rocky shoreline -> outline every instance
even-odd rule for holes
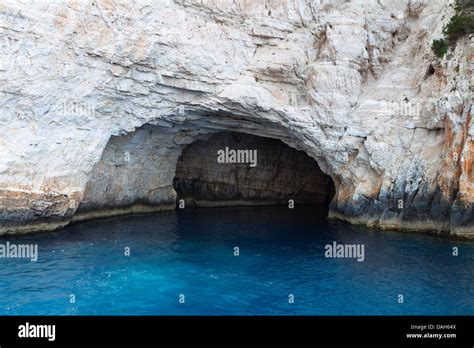
[[[442,56],[432,52],[432,43],[443,36],[443,28],[456,10],[444,0],[357,1],[305,2],[290,0],[272,2],[167,0],[144,5],[135,3],[117,5],[110,1],[61,3],[9,2],[0,4],[2,27],[0,81],[0,234],[57,229],[72,221],[115,213],[155,212],[176,207],[177,192],[172,188],[179,159],[186,147],[227,131],[278,141],[314,160],[322,174],[330,178],[336,189],[330,208],[330,217],[368,226],[415,231],[434,231],[454,237],[474,239],[474,110],[472,78],[474,50],[474,34],[463,35]],[[240,194],[259,199],[259,191],[243,187]],[[224,186],[228,200],[241,201],[241,196]],[[203,197],[202,202],[214,201]]]

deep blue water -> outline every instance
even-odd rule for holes
[[[276,315],[474,315],[474,244],[437,238],[433,236],[372,230],[340,223],[326,223],[321,208],[313,206],[290,210],[283,207],[200,209],[151,215],[104,219],[69,226],[61,231],[5,238],[0,238],[0,243],[38,243],[40,256],[37,262],[21,259],[0,259],[0,315],[31,315],[35,314],[82,315],[92,314],[147,315],[159,314],[174,315],[223,315],[227,314]],[[354,259],[329,259],[324,257],[324,246],[334,241],[341,243],[363,243],[365,247],[365,262],[358,262]],[[452,246],[459,246],[459,257],[452,256]],[[185,304],[179,303],[179,294],[185,294]],[[404,294],[404,303],[398,304],[398,294]],[[124,256],[125,247],[130,247],[131,256]],[[288,294],[293,294],[295,303],[289,304]],[[236,245],[240,250],[240,256],[233,256]],[[70,294],[75,294],[76,303],[70,303]]]

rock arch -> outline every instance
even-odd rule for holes
[[[276,175],[282,176],[278,169],[278,158],[274,159],[275,163],[270,164],[272,154],[268,153],[269,146],[277,146],[276,150],[279,154],[287,157],[289,161],[295,161],[295,173],[301,176],[304,170],[308,170],[308,175],[315,175],[309,181],[305,178],[301,178],[293,185],[287,184],[292,190],[286,190],[274,183],[272,189],[275,195],[263,193],[250,194],[251,188],[233,185],[238,192],[239,202],[234,201],[232,205],[259,204],[281,204],[293,198],[298,203],[322,203],[329,204],[335,191],[334,184],[330,177],[322,172],[316,161],[303,152],[297,150],[295,138],[275,126],[257,125],[244,120],[240,124],[238,118],[226,115],[231,121],[227,123],[205,125],[201,123],[198,128],[193,121],[170,127],[148,124],[124,135],[112,136],[105,147],[100,160],[94,165],[84,190],[83,196],[77,210],[72,218],[73,222],[91,218],[134,213],[153,212],[174,209],[176,204],[176,168],[185,148],[195,149],[210,139],[220,139],[220,145],[224,145],[226,139],[232,143],[236,136],[257,146],[267,155],[261,159],[265,164],[264,170],[270,170]],[[229,205],[228,197],[222,197],[227,203],[215,203]],[[289,171],[290,167],[287,162],[283,170]],[[311,186],[319,184],[324,187],[315,188]],[[186,172],[191,176],[196,173]],[[208,160],[205,165],[212,162]]]
[[[2,54],[0,120],[0,234],[50,230],[69,224],[79,205],[93,207],[95,203],[88,193],[99,190],[87,185],[108,143],[113,145],[117,136],[137,137],[134,132],[148,126],[159,127],[170,155],[201,135],[221,131],[233,131],[277,139],[296,149],[305,151],[335,183],[337,193],[331,205],[330,216],[354,223],[390,228],[438,232],[470,238],[474,236],[474,159],[470,57],[472,46],[467,36],[458,41],[450,59],[440,63],[431,51],[431,42],[439,37],[446,14],[454,11],[447,2],[394,1],[371,2],[369,11],[357,1],[311,2],[286,0],[268,3],[268,8],[246,1],[202,2],[169,0],[143,7],[139,2],[116,6],[113,2],[101,1],[100,8],[87,2],[45,7],[38,1],[27,6],[13,2],[7,4],[2,14],[6,21]],[[426,67],[431,64],[435,72],[426,75]],[[134,196],[122,191],[124,202]],[[165,197],[167,192],[159,184],[156,188]]]

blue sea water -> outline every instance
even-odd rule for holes
[[[317,206],[306,206],[292,210],[282,207],[196,209],[152,215],[102,219],[69,226],[61,231],[0,238],[0,243],[34,243],[39,245],[39,258],[37,262],[21,259],[0,259],[0,314],[7,315],[474,315],[474,243],[437,238],[429,235],[372,230],[340,223],[326,223],[324,209]],[[361,243],[365,245],[365,260],[324,258],[325,244],[340,243]],[[453,246],[459,247],[459,257],[452,256]],[[234,247],[239,247],[240,256],[234,256]],[[130,248],[130,256],[123,255],[126,247]],[[289,294],[294,294],[294,303],[289,303]],[[179,303],[180,294],[184,295],[185,303]],[[403,294],[404,302],[398,303],[399,294]],[[72,294],[76,303],[71,303]]]

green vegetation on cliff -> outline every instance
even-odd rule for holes
[[[432,46],[433,51],[437,57],[442,58],[447,52],[449,47],[453,47],[458,39],[467,34],[474,33],[474,0],[456,0],[455,7],[456,14],[451,18],[449,23],[443,28],[443,33],[445,38],[433,41]]]

